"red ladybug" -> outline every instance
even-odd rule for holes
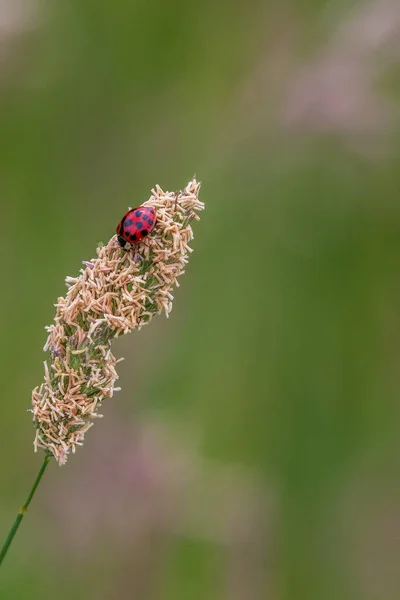
[[[155,209],[151,207],[142,206],[133,209],[126,213],[118,225],[116,231],[119,243],[122,248],[126,248],[127,243],[132,245],[141,241],[153,230],[156,222],[156,214]]]

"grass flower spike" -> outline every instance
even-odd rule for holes
[[[116,390],[115,383],[118,377],[116,370],[117,360],[111,352],[111,339],[148,324],[154,315],[164,312],[168,316],[172,308],[172,289],[178,285],[177,278],[183,274],[191,249],[189,244],[193,238],[191,219],[199,219],[197,212],[203,210],[204,205],[198,198],[200,185],[194,178],[180,193],[169,193],[156,186],[149,200],[142,206],[154,207],[157,217],[156,225],[150,236],[127,252],[119,246],[116,235],[107,244],[97,249],[97,258],[85,263],[79,277],[66,277],[68,290],[65,296],[58,298],[54,323],[47,328],[49,335],[44,349],[50,352],[50,359],[44,363],[45,374],[43,383],[34,389],[32,395],[32,410],[36,433],[34,444],[35,450],[41,449],[54,456],[60,465],[66,464],[67,456],[83,443],[85,433],[92,426],[104,399],[111,398]]]

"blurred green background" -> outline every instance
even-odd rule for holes
[[[62,469],[52,463],[1,570],[0,599],[41,598],[215,600],[388,600],[400,598],[399,372],[400,346],[400,111],[400,6],[395,0],[325,1],[321,0],[164,2],[71,0],[63,3],[40,0],[0,0],[0,68],[1,294],[0,529],[4,537],[39,468],[41,457],[33,454],[34,432],[29,412],[31,390],[43,379],[45,325],[51,322],[57,297],[65,293],[64,276],[78,273],[82,260],[93,258],[98,241],[107,241],[127,207],[145,201],[156,182],[165,190],[182,189],[194,174],[202,181],[201,196],[207,207],[195,229],[194,251],[169,320],[159,316],[149,327],[116,341],[114,351],[126,359],[120,366],[121,392],[101,410],[105,416],[86,436],[85,445]]]

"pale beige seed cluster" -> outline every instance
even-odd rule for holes
[[[49,334],[44,350],[50,351],[50,360],[45,362],[45,381],[32,392],[33,420],[36,427],[35,452],[40,448],[52,454],[61,465],[65,463],[70,452],[74,453],[77,446],[82,445],[85,433],[93,424],[94,419],[101,416],[98,411],[104,399],[112,398],[118,376],[116,370],[117,361],[111,351],[111,339],[148,324],[154,315],[164,312],[168,316],[172,308],[174,286],[178,286],[177,278],[183,274],[191,249],[189,245],[193,237],[190,221],[199,219],[197,213],[205,208],[198,198],[200,184],[194,179],[179,193],[165,192],[157,185],[150,198],[142,206],[153,206],[157,215],[156,226],[147,238],[127,251],[121,249],[114,235],[106,246],[97,248],[97,258],[85,263],[79,277],[66,277],[67,296],[58,298],[54,323],[47,328]]]

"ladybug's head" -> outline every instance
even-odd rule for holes
[[[120,246],[123,250],[127,251],[131,249],[132,247],[132,245],[128,242],[121,236],[119,235],[117,235],[117,239]]]

